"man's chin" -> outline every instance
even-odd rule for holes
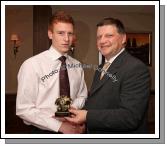
[[[69,51],[69,47],[68,50],[66,47],[64,50],[63,48],[63,53],[67,53]]]
[[[105,56],[109,53],[103,51],[100,51],[103,56]]]
[[[101,54],[105,55],[109,53],[108,49],[106,48],[98,50],[102,53]]]

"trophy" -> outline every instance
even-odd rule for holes
[[[55,104],[57,105],[57,111],[55,112],[55,116],[58,117],[70,116],[72,114],[67,110],[69,110],[71,102],[72,102],[72,99],[70,97],[66,96],[61,96],[56,100]]]

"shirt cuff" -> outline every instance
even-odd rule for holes
[[[85,103],[85,99],[79,100],[80,99],[75,99],[77,100],[74,100],[71,106],[77,109],[81,109],[84,105]]]
[[[52,119],[47,121],[48,122],[47,125],[48,123],[48,128],[53,131],[58,132],[60,127],[61,127],[62,123],[62,122],[57,120],[53,118]]]

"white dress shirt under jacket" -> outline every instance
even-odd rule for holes
[[[23,119],[26,124],[33,125],[39,128],[52,131],[58,131],[62,123],[53,117],[57,109],[55,102],[59,95],[59,70],[61,65],[61,61],[57,59],[62,55],[58,52],[51,46],[50,49],[30,58],[24,62],[20,68],[18,75],[18,89],[17,94],[16,111],[16,115]],[[83,70],[78,64],[81,63],[66,54],[67,59],[66,60],[66,64],[70,66],[68,68],[67,66],[70,85],[70,94],[73,101],[72,106],[78,109],[83,108],[84,104],[87,97],[87,89],[84,78],[84,74]]]
[[[114,56],[112,57],[107,61],[105,57],[105,62],[109,62],[110,64],[111,65],[116,58],[126,49],[124,48],[122,48],[119,53],[118,53]]]

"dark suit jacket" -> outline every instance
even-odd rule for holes
[[[87,123],[88,133],[97,133],[101,134],[106,133],[147,133],[147,128],[146,113],[148,105],[149,89],[149,73],[148,69],[142,62],[137,59],[133,57],[124,50],[114,61],[109,68],[104,76],[102,80],[99,80],[101,72],[100,71],[103,65],[100,65],[98,69],[96,70],[90,93],[87,100],[84,108],[88,110],[87,117]]]

